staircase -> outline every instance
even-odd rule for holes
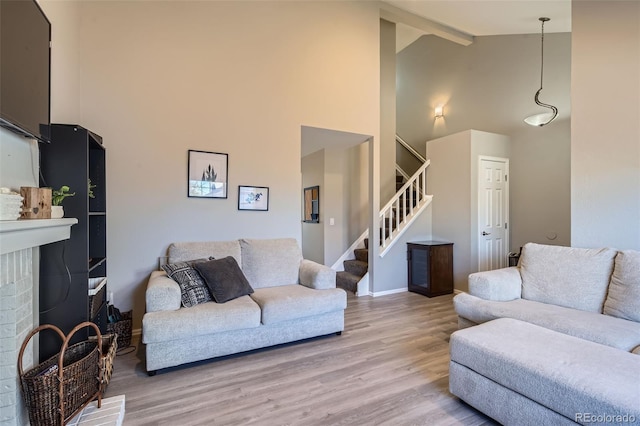
[[[343,261],[344,271],[338,271],[336,274],[336,286],[350,292],[357,293],[358,282],[368,273],[368,258],[369,238],[364,238],[364,248],[357,248],[353,250],[354,259],[348,259]],[[405,202],[393,207],[391,217],[385,218],[385,236],[382,235],[384,229],[380,228],[380,236],[381,245],[397,228],[399,223],[406,219],[410,210],[416,206],[418,198],[415,190],[409,187],[405,188],[405,176],[399,173],[396,177],[396,191],[403,191],[405,194]],[[409,195],[409,191],[414,192]],[[402,220],[394,220],[397,218]]]
[[[397,177],[396,184],[397,192],[387,204],[380,210],[380,256],[384,256],[389,249],[397,240],[399,236],[403,234],[404,230],[416,219],[418,215],[432,200],[432,196],[426,194],[426,179],[427,171],[430,161],[426,160],[414,174],[403,183]]]
[[[357,248],[353,250],[356,259],[343,260],[344,271],[338,271],[336,274],[336,286],[349,292],[356,293],[357,289],[358,283],[368,271],[368,237],[364,241],[365,248]]]
[[[396,141],[405,147],[423,163],[411,177],[396,165],[396,193],[391,199],[379,212],[380,247],[375,254],[383,257],[418,216],[431,202],[433,197],[426,194],[426,174],[430,161],[423,157],[396,135]],[[369,233],[368,228],[339,259],[332,267],[336,272],[336,286],[359,295],[358,286],[361,292],[365,292],[368,285],[368,253],[369,245],[366,237]]]

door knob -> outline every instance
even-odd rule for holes
[[[491,233],[488,233],[484,231],[482,233],[483,236],[491,235]]]

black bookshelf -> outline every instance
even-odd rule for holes
[[[106,225],[106,153],[100,136],[78,125],[62,124],[51,124],[51,144],[40,146],[41,186],[57,189],[66,184],[76,196],[66,198],[62,203],[66,217],[76,218],[79,222],[71,228],[70,239],[42,246],[40,250],[40,324],[52,324],[58,326],[66,335],[74,327],[84,321],[92,321],[98,325],[102,332],[106,332],[107,314],[106,287],[94,296],[93,304],[89,292],[89,279],[107,276]],[[58,352],[61,345],[59,337],[53,333],[43,332],[40,336],[40,361]],[[90,329],[86,328],[77,334],[72,343],[85,339]],[[92,190],[94,198],[89,197],[89,179],[94,186]]]

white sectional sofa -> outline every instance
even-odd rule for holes
[[[531,243],[524,245],[518,266],[469,275],[469,293],[458,294],[454,299],[454,306],[459,318],[459,329],[451,338],[450,392],[504,424],[551,424],[594,423],[594,419],[613,424],[640,422],[640,252],[632,250],[619,251],[607,248],[587,249],[542,245]]]
[[[173,243],[168,250],[168,264],[211,258],[220,259],[230,256],[235,259],[254,292],[223,303],[212,301],[189,307],[181,305],[181,287],[163,271],[156,271],[151,274],[146,291],[146,312],[143,317],[142,341],[146,346],[146,369],[151,376],[160,369],[187,363],[334,333],[341,334],[344,328],[344,311],[346,307],[346,292],[335,287],[335,271],[328,267],[303,259],[301,251],[295,239],[243,239],[234,241]]]

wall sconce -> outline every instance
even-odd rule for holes
[[[443,106],[441,105],[439,105],[435,107],[435,118],[443,118]]]

